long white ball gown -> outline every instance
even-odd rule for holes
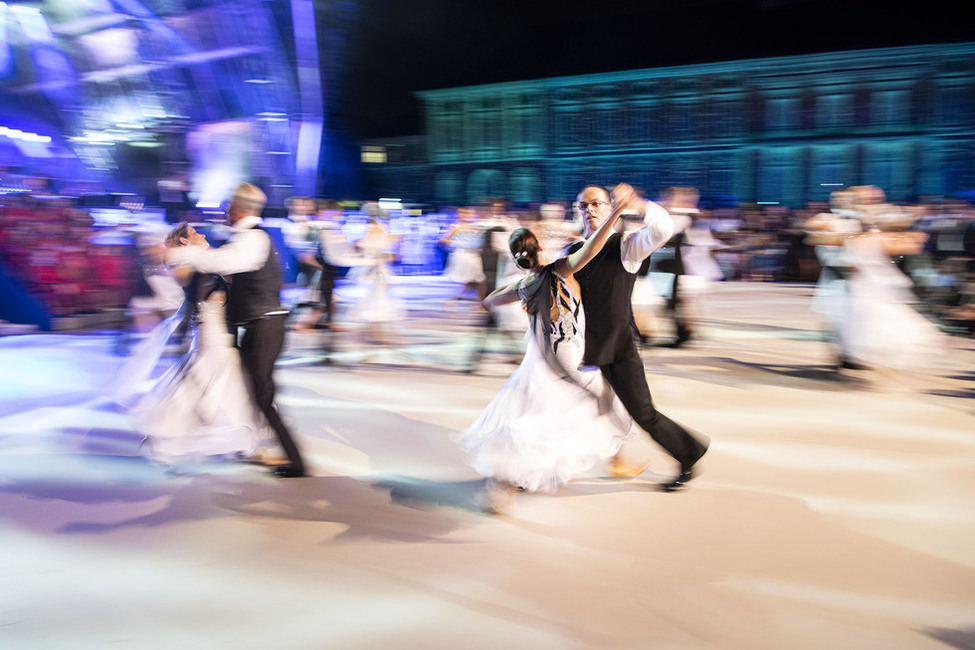
[[[381,227],[370,226],[368,233],[358,244],[366,263],[356,269],[356,278],[359,284],[365,288],[365,293],[347,310],[347,319],[352,322],[369,323],[378,323],[401,322],[407,315],[405,301],[390,294],[390,287],[393,276],[386,262],[387,252],[395,240]]]
[[[509,483],[529,491],[551,491],[616,453],[630,431],[631,419],[597,368],[580,369],[584,348],[585,319],[581,304],[571,293],[563,280],[548,267],[544,272],[554,278],[559,318],[550,323],[540,314],[532,318],[526,353],[520,365],[474,423],[456,439],[468,455],[468,463],[481,475]]]
[[[147,453],[152,459],[169,465],[200,461],[213,456],[248,456],[274,446],[274,440],[251,396],[232,334],[228,333],[224,310],[223,293],[211,279],[200,292],[190,350],[160,378],[150,390],[138,400],[130,410],[130,416],[138,431],[147,437]],[[137,354],[158,359],[160,350],[144,349]],[[144,359],[136,358],[128,368],[143,368],[147,365]]]
[[[845,317],[839,324],[839,337],[844,352],[853,360],[870,366],[909,370],[937,365],[946,348],[943,334],[910,305],[916,301],[911,290],[912,282],[895,264],[884,250],[879,237],[868,235],[850,239],[845,246],[845,260],[857,270],[845,281]]]

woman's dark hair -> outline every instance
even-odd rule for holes
[[[180,246],[181,244],[180,239],[189,238],[189,224],[186,223],[182,223],[169,232],[165,240],[165,246],[168,247]]]
[[[538,241],[534,234],[529,230],[524,228],[518,228],[509,236],[509,249],[514,257],[516,264],[520,267],[527,270],[537,267],[539,263],[539,256],[540,246]]]

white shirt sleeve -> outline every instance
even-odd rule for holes
[[[186,246],[170,249],[167,255],[167,261],[174,266],[187,265],[200,272],[227,275],[257,270],[263,266],[270,251],[271,241],[266,232],[256,228],[237,231],[222,247],[212,249],[195,246]]]
[[[673,234],[675,235],[681,232],[687,232],[692,223],[691,217],[685,213],[670,214],[674,224]]]
[[[624,267],[629,273],[637,273],[644,259],[661,247],[674,235],[674,224],[672,218],[664,208],[654,202],[647,200],[644,206],[644,227],[639,230],[623,234],[621,245],[621,260]]]

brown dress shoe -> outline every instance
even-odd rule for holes
[[[613,477],[622,478],[633,478],[638,476],[648,468],[649,463],[645,463],[641,465],[631,465],[623,461],[620,455],[616,454],[610,461],[609,472]]]

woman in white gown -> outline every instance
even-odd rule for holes
[[[912,280],[895,265],[890,255],[914,254],[920,251],[925,239],[924,233],[904,231],[914,216],[883,202],[883,193],[874,186],[859,186],[834,195],[835,208],[832,213],[818,215],[807,221],[810,242],[816,245],[823,269],[812,306],[825,317],[838,352],[840,368],[867,369],[912,370],[934,365],[945,350],[944,337],[936,327],[913,308]]]
[[[541,248],[535,236],[526,229],[515,230],[508,242],[518,264],[530,271],[523,279],[493,291],[484,301],[488,308],[522,299],[531,317],[527,350],[520,365],[476,421],[457,438],[474,470],[491,480],[491,510],[501,509],[498,500],[516,489],[527,491],[552,491],[604,459],[612,457],[629,434],[631,419],[597,368],[580,369],[584,350],[585,320],[579,297],[580,291],[574,276],[604,246],[624,206],[616,206],[612,215],[579,251],[545,266],[540,263]]]
[[[387,258],[391,255],[390,251],[399,237],[391,235],[383,224],[373,218],[368,227],[366,234],[356,245],[363,258],[363,265],[356,269],[357,281],[365,291],[359,299],[348,308],[347,317],[349,321],[363,324],[372,331],[373,339],[384,340],[382,324],[402,321],[407,315],[406,305],[402,299],[392,296],[390,290],[392,275],[387,263]]]
[[[874,368],[887,368],[895,370],[910,370],[937,365],[939,358],[945,351],[944,337],[939,330],[911,306],[916,300],[911,290],[912,280],[894,265],[890,252],[916,253],[923,241],[912,236],[920,233],[899,234],[877,231],[872,231],[847,239],[844,248],[844,258],[847,264],[855,270],[846,281],[846,318],[839,324],[839,337],[848,356],[854,363]]]
[[[484,229],[478,224],[476,212],[470,208],[459,208],[458,213],[458,222],[453,225],[439,243],[451,247],[444,274],[450,280],[460,285],[457,293],[451,300],[459,300],[471,292],[476,296],[481,291],[486,279],[482,261],[481,250],[484,243]]]
[[[145,435],[148,455],[155,461],[169,465],[198,462],[217,455],[238,458],[259,456],[275,445],[273,435],[266,426],[250,394],[233,337],[228,331],[224,309],[228,292],[226,282],[219,276],[178,270],[177,274],[187,285],[185,308],[192,309],[192,337],[189,351],[155,383],[153,387],[132,406],[130,415],[139,432]],[[165,331],[172,330],[171,323],[163,323],[161,333],[153,333],[119,375],[115,384],[120,387],[137,385],[158,361],[166,340]],[[205,237],[186,224],[176,228],[167,239],[167,246],[182,245],[207,246]],[[121,390],[115,391],[116,400],[126,403]]]

